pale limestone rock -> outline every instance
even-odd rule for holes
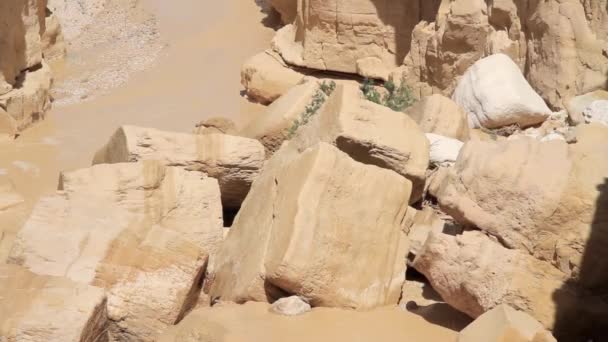
[[[469,129],[467,115],[463,109],[452,100],[439,94],[426,97],[405,111],[420,127],[426,133],[432,133],[464,141],[469,140]]]
[[[596,100],[589,105],[583,112],[583,115],[585,123],[599,123],[604,125],[608,125],[608,100]]]
[[[437,134],[427,133],[426,136],[430,144],[430,160],[431,164],[444,166],[453,165],[456,161],[461,150],[464,145],[462,141],[443,136]]]
[[[246,91],[247,95],[250,100],[264,104],[271,103],[282,95],[286,93],[289,89],[298,84],[304,79],[305,75],[293,70],[284,64],[280,56],[271,51],[264,51],[252,57],[245,62],[241,71],[241,82]]]
[[[312,306],[325,306],[363,309],[397,303],[405,272],[405,260],[408,248],[407,238],[400,227],[407,211],[411,183],[394,172],[356,162],[331,145],[321,143],[300,153],[287,142],[268,162],[260,177],[256,180],[214,262],[213,275],[209,277],[211,298],[215,300],[242,302],[251,301],[268,301],[286,292],[306,298]]]
[[[270,308],[271,312],[287,316],[298,316],[310,311],[312,307],[308,303],[297,296],[292,296],[283,298],[282,298],[274,302]]]
[[[264,114],[249,123],[240,133],[244,136],[259,140],[265,146],[267,159],[279,149],[284,141],[289,138],[289,130],[293,125],[295,120],[299,120],[306,109],[310,104],[314,95],[319,91],[319,86],[317,82],[307,82],[302,84],[295,86],[269,106]]]
[[[444,173],[444,177],[435,177],[429,190],[437,198],[442,209],[461,223],[473,225],[499,238],[507,247],[519,249],[540,259],[549,261],[566,273],[572,273],[575,279],[580,270],[583,253],[589,253],[590,246],[586,246],[590,235],[607,229],[602,217],[606,199],[601,196],[601,187],[608,175],[608,161],[605,157],[605,152],[608,147],[608,127],[597,125],[579,125],[576,138],[577,143],[569,145],[561,140],[542,142],[528,138],[510,141],[487,142],[471,141],[462,150],[455,166]],[[585,280],[586,286],[601,283],[601,272]],[[599,233],[597,245],[606,241]]]
[[[538,342],[543,341],[548,342],[552,341],[557,342],[544,328],[540,323],[527,313],[516,310],[507,305],[500,305],[485,313],[479,317],[472,323],[459,333],[458,342],[477,342],[481,341],[488,342],[501,342],[505,341],[518,342]],[[538,339],[545,338],[542,340]]]
[[[429,163],[429,143],[424,134],[413,120],[403,113],[394,111],[386,107],[363,99],[360,90],[355,86],[347,84],[340,84],[328,99],[323,107],[306,126],[300,128],[293,140],[296,145],[302,150],[321,141],[331,143],[357,161],[392,170],[412,181],[413,187],[411,201],[416,202],[421,196]]]
[[[594,102],[598,100],[608,100],[608,91],[602,90],[598,90],[571,98],[567,103],[567,108],[570,119],[576,125],[580,124],[585,123],[583,112]]]
[[[187,170],[201,171],[219,180],[224,205],[228,207],[238,207],[247,194],[252,183],[262,168],[265,158],[264,146],[256,140],[235,136],[220,134],[197,135],[191,134],[161,131],[156,129],[131,126],[123,126],[117,130],[106,145],[96,153],[92,164],[131,162],[143,160],[158,160],[167,165],[181,167]]]
[[[200,135],[213,134],[221,134],[236,135],[237,131],[236,124],[231,120],[227,118],[223,117],[215,117],[208,119],[204,120],[197,124],[195,129],[192,133]]]
[[[136,163],[101,165],[62,174],[59,192],[40,201],[18,236],[9,257],[9,262],[21,265],[38,274],[64,276],[72,280],[105,288],[108,295],[108,316],[110,320],[110,335],[113,340],[128,341],[152,341],[163,329],[179,320],[196,302],[208,255],[214,253],[222,239],[222,212],[218,182],[214,179],[204,177],[201,173],[186,171],[180,168],[164,166],[154,160]]]
[[[23,268],[15,265],[0,264],[0,314],[0,340],[5,341],[79,342],[84,341],[107,341],[107,322],[106,297],[104,291],[100,288],[74,282],[62,277],[47,276],[34,274]]]
[[[454,101],[462,107],[468,115],[469,126],[473,128],[498,128],[514,124],[525,127],[541,123],[547,119],[552,113],[539,95],[535,93],[511,58],[503,54],[496,54],[480,60],[470,67],[459,82],[453,96]]]
[[[14,136],[37,121],[43,119],[47,110],[51,107],[49,91],[52,81],[51,71],[49,67],[46,63],[42,63],[40,68],[29,71],[25,71],[22,75],[23,81],[20,86],[5,94],[0,96],[0,135],[5,134],[9,136]]]
[[[426,243],[413,262],[413,267],[425,275],[433,287],[448,304],[474,318],[478,317],[497,306],[503,304],[508,304],[533,316],[548,328],[552,327],[555,317],[556,305],[554,301],[554,292],[562,287],[563,283],[567,280],[567,276],[549,264],[519,251],[506,249],[480,232],[466,232],[462,235],[453,236],[431,232]]]

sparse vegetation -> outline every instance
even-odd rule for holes
[[[394,82],[392,78],[387,81],[383,84],[384,92],[384,96],[377,89],[373,80],[367,79],[364,80],[360,88],[366,99],[372,102],[383,105],[396,111],[402,111],[416,102],[411,90],[405,81],[405,77],[402,77],[400,84],[398,85]]]
[[[306,125],[314,115],[315,115],[325,102],[327,98],[332,94],[336,87],[336,83],[333,81],[327,82],[323,81],[313,96],[311,101],[306,107],[303,113],[301,114],[299,119],[294,120],[291,127],[288,129],[287,136],[289,140],[295,135],[298,130],[300,126]]]

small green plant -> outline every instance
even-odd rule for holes
[[[402,111],[414,104],[415,100],[411,90],[405,81],[405,76],[403,76],[399,85],[397,86],[392,78],[391,78],[383,84],[384,92],[384,96],[382,96],[375,86],[374,81],[369,79],[364,79],[364,80],[360,88],[365,98],[370,101],[388,107],[395,111]]]
[[[288,129],[287,134],[287,138],[290,139],[294,136],[298,130],[300,126],[306,125],[314,115],[315,115],[325,102],[328,97],[332,94],[336,87],[336,83],[333,81],[329,82],[323,81],[313,96],[310,103],[306,106],[304,112],[300,114],[300,118],[293,121],[292,126]]]

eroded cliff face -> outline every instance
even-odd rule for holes
[[[33,122],[43,117],[50,104],[50,100],[48,91],[51,84],[51,74],[45,63],[45,57],[58,57],[63,55],[65,51],[59,25],[51,12],[47,10],[47,0],[15,0],[0,2],[0,136],[13,136]]]
[[[400,78],[402,73],[407,74],[407,80],[421,96],[436,93],[451,94],[459,77],[476,61],[483,57],[497,53],[506,53],[519,65],[529,82],[554,109],[564,108],[564,101],[573,97],[605,86],[608,79],[608,4],[606,0],[498,0],[494,1],[472,0],[447,0],[439,1],[405,0],[389,1],[369,0],[343,1],[299,0],[287,5],[285,1],[273,1],[284,18],[295,17],[294,23],[279,31],[273,45],[288,63],[309,68],[359,74],[367,77],[386,78],[392,73]]]

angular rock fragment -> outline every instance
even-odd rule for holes
[[[469,138],[469,126],[467,116],[463,109],[450,99],[438,94],[436,94],[425,98],[405,111],[419,126],[424,133],[431,133],[444,136],[466,142]]]
[[[64,276],[74,281],[106,288],[108,295],[108,316],[110,320],[110,334],[113,340],[130,341],[151,341],[166,327],[180,320],[187,311],[195,305],[209,255],[214,253],[222,239],[222,212],[218,182],[197,172],[189,172],[179,168],[162,166],[159,162],[146,161],[137,163],[102,165],[66,173],[61,176],[60,191],[55,195],[44,198],[36,205],[31,216],[19,233],[9,257],[9,262],[21,265],[36,273],[55,276]]]
[[[299,154],[289,143],[274,155],[254,185],[214,262],[210,296],[223,301],[270,301],[287,293],[305,298],[314,306],[365,308],[397,303],[405,272],[405,260],[408,248],[407,240],[401,226],[407,211],[411,183],[394,172],[358,163],[331,145],[321,143]]]
[[[155,129],[130,126],[123,126],[117,130],[106,145],[96,153],[92,164],[132,162],[143,160],[158,160],[169,166],[178,166],[188,170],[201,171],[219,180],[223,202],[226,207],[238,208],[248,192],[251,184],[258,174],[264,162],[264,147],[256,140],[235,136],[220,134],[199,135],[161,131]]]
[[[106,304],[106,296],[103,289],[85,284],[80,284],[61,277],[46,276],[34,274],[23,268],[15,265],[0,264],[0,340],[13,341],[77,342],[86,341],[107,341],[107,326],[108,322]]]

